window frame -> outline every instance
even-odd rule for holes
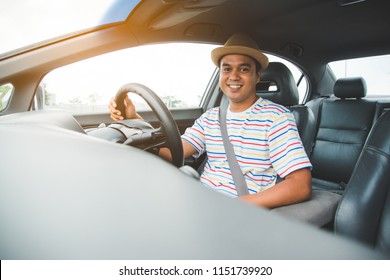
[[[198,67],[201,69],[208,63],[208,74],[203,77],[204,86],[196,92],[204,92],[199,96],[198,103],[194,103],[190,106],[167,106],[171,110],[177,109],[182,110],[194,108],[202,108],[205,110],[217,104],[218,97],[213,97],[215,94],[219,76],[218,69],[212,63],[209,57],[210,50],[219,45],[209,45],[201,43],[166,43],[164,44],[157,44],[130,48],[116,51],[91,58],[61,67],[50,72],[43,78],[37,91],[33,103],[32,110],[43,110],[52,108],[51,102],[57,102],[56,97],[52,95],[51,91],[47,89],[47,78],[59,71],[59,76],[64,69],[67,71],[72,71],[72,67],[84,67],[83,64],[91,62],[94,63],[103,63],[108,60],[107,65],[111,64],[110,58],[124,54],[140,51],[142,47],[146,50],[157,48],[167,49],[171,46],[178,46],[180,51],[188,46],[203,48],[201,51],[202,61]],[[118,88],[131,80],[124,81],[115,83],[115,88],[111,89],[109,95],[105,96],[105,100],[98,104],[89,103],[76,98],[70,99],[69,104],[60,107],[54,106],[52,107],[68,111],[74,115],[80,115],[108,113],[108,107],[109,99],[116,94]],[[285,59],[271,54],[267,54],[271,62],[276,61],[284,63],[291,71],[298,86],[300,98],[300,103],[303,103],[308,94],[309,82],[307,77],[301,69],[295,64]],[[137,110],[142,111],[149,111],[151,110],[147,104],[137,96],[129,95],[136,104]],[[197,81],[197,74],[202,70],[196,70],[188,75],[188,80],[187,84],[191,84]],[[168,95],[168,102],[167,98],[161,95],[160,90],[156,90],[146,82],[139,82],[153,89],[161,99],[166,101],[166,105],[171,104]],[[119,66],[112,63],[110,71],[121,69],[125,70],[124,66]],[[95,75],[88,72],[84,72],[85,77],[89,76],[93,77]],[[98,96],[94,97],[91,93],[91,99],[98,99]],[[175,82],[174,78],[166,78]],[[190,56],[184,53],[184,57]],[[152,76],[151,73],[145,76]],[[72,96],[67,96],[67,98],[72,98]],[[132,82],[138,82],[136,79]],[[121,59],[125,60],[122,55]],[[143,71],[147,71],[146,67]],[[103,76],[100,80],[104,80]]]

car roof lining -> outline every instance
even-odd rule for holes
[[[128,23],[140,42],[151,43],[158,41],[192,41],[201,40],[206,42],[223,44],[234,32],[243,32],[247,33],[256,39],[260,47],[265,51],[297,61],[301,64],[309,65],[313,62],[326,62],[365,55],[378,55],[390,51],[390,33],[383,32],[383,28],[390,25],[390,18],[380,1],[367,1],[341,7],[336,0],[323,0],[319,1],[303,0],[291,1],[287,0],[271,1],[261,0],[251,1],[251,10],[246,9],[239,1],[226,0],[224,1],[212,1],[216,6],[192,14],[184,8],[190,1],[166,1],[150,3],[150,1],[144,1],[130,17]],[[140,27],[146,20],[143,11],[152,7],[157,11],[151,16],[161,15],[155,19],[150,21],[148,28]],[[161,3],[174,2],[171,8],[160,14],[165,4]],[[170,12],[174,12],[174,16],[168,23],[165,19]],[[293,45],[301,48],[298,53],[295,49],[284,47]],[[181,14],[181,10],[188,14],[184,19]],[[343,24],[346,19],[349,25]],[[370,25],[365,24],[370,21]],[[253,27],[248,29],[248,25]],[[371,12],[367,13],[368,8]]]

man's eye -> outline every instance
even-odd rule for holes
[[[225,72],[229,72],[230,70],[230,68],[223,68],[222,71]]]
[[[244,67],[246,68],[241,68],[240,71],[243,72],[248,72],[249,70],[249,68],[248,68]]]

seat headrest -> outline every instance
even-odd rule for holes
[[[264,71],[261,75],[260,81],[261,82],[257,84],[256,89],[257,95],[261,97],[272,101],[279,104],[286,106],[291,106],[299,104],[299,95],[295,80],[291,72],[288,67],[283,64],[279,62],[270,62],[268,67]]]
[[[350,77],[346,78],[339,78],[336,82],[334,86],[334,95],[339,98],[362,98],[366,96],[366,93],[367,89],[365,80],[361,77]]]

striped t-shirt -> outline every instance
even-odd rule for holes
[[[229,139],[233,146],[237,160],[244,174],[250,194],[260,192],[275,185],[277,175],[283,178],[292,172],[304,168],[311,168],[312,166],[306,154],[297,130],[296,124],[293,115],[287,108],[260,97],[257,102],[244,112],[234,113],[228,108],[226,117]],[[182,138],[187,141],[198,151],[198,156],[207,151],[207,162],[201,177],[202,183],[214,189],[236,198],[237,194],[232,178],[224,148],[220,130],[219,115],[219,108],[213,108],[204,113],[191,127],[187,129]]]

